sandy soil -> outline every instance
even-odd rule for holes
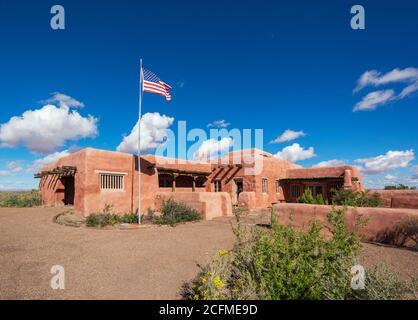
[[[178,299],[180,288],[183,282],[192,278],[198,270],[197,264],[206,262],[209,255],[220,249],[228,249],[232,247],[234,239],[229,222],[223,219],[180,225],[174,228],[153,226],[129,230],[101,230],[64,226],[53,222],[53,217],[64,210],[59,208],[34,208],[24,209],[0,208],[0,299]],[[366,266],[380,260],[384,261],[405,276],[418,276],[418,253],[408,250],[365,244],[360,257]],[[52,265],[61,265],[65,268],[66,290],[52,290],[50,284],[52,276],[50,272]]]

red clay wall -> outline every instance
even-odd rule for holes
[[[280,188],[280,192],[276,193],[276,181],[285,178],[288,170],[298,168],[298,166],[287,161],[277,159],[270,154],[256,149],[248,149],[248,150],[233,152],[221,159],[220,163],[214,165],[214,169],[219,164],[232,164],[234,167],[226,167],[222,170],[217,169],[211,174],[210,179],[211,185],[209,191],[213,191],[213,179],[221,179],[222,183],[222,191],[228,192],[234,201],[234,179],[242,178],[243,182],[243,193],[239,196],[237,204],[246,206],[251,209],[267,207],[272,205],[272,203],[285,200],[282,185]],[[237,167],[234,158],[238,154],[242,161],[241,168]],[[267,192],[262,192],[262,179],[267,178]]]
[[[75,193],[74,202],[74,208],[79,212],[83,212],[85,208],[84,194],[85,192],[84,184],[85,168],[85,152],[80,151],[61,159],[56,163],[43,169],[44,170],[49,170],[59,166],[77,166],[77,172],[75,176],[75,185],[77,189]],[[42,178],[39,183],[39,191],[40,189],[43,204],[47,206],[64,206],[64,187],[57,175],[53,176],[49,175]]]
[[[208,220],[212,219],[216,217],[227,216],[233,216],[231,199],[229,194],[225,192],[218,192],[214,193],[204,192],[189,192],[175,193],[157,192],[155,200],[155,207],[158,211],[161,207],[162,200],[174,199],[173,200],[184,203],[197,210],[202,213],[203,219]]]
[[[369,241],[382,242],[386,239],[385,235],[396,227],[399,222],[406,219],[413,218],[418,219],[418,210],[410,209],[373,208],[354,208],[350,207],[346,212],[347,224],[352,231],[354,229],[356,217],[361,216],[368,221],[367,225],[361,229],[361,233],[364,239]],[[315,219],[322,222],[326,222],[326,216],[331,210],[333,206],[319,205],[299,204],[281,203],[274,205],[276,216],[280,222],[290,224],[300,228],[306,228],[310,220]],[[292,214],[293,220],[288,218]]]
[[[418,190],[389,190],[371,189],[370,191],[371,193],[375,192],[379,194],[382,198],[386,207],[397,208],[405,208],[418,209]]]

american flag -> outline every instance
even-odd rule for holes
[[[160,80],[160,78],[150,71],[145,69],[143,69],[143,91],[146,92],[156,93],[165,97],[167,101],[171,101],[171,96],[169,92],[169,91],[172,87]]]

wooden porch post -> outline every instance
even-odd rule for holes
[[[178,174],[174,174],[176,173],[172,174],[172,180],[173,178],[172,185],[172,192],[175,192],[176,188],[176,179],[178,176]]]

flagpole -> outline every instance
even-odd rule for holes
[[[140,144],[141,122],[142,105],[143,91],[143,78],[142,61],[142,57],[140,60],[140,71],[139,94],[139,98],[138,119],[138,148],[137,152],[138,160],[138,224],[141,224],[141,198],[140,200],[141,194],[141,177],[140,173],[141,169],[140,164],[141,166],[140,159],[141,152],[140,149]]]

